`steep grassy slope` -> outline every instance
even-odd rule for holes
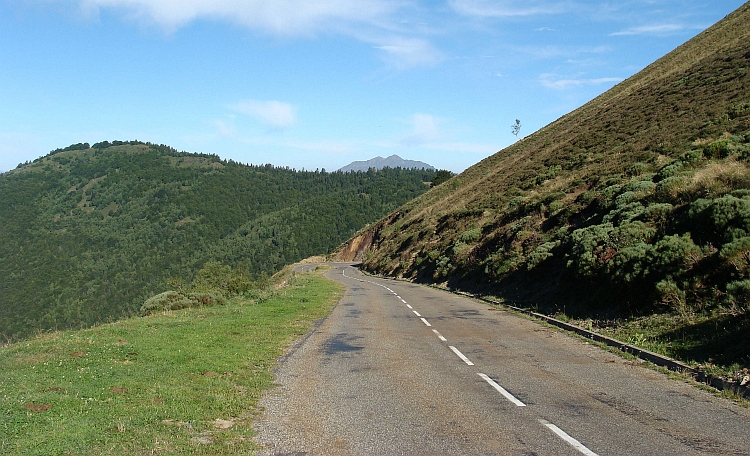
[[[406,205],[355,238],[341,251],[350,258],[357,254],[369,271],[490,293],[523,306],[592,320],[604,326],[627,317],[666,314],[682,318],[684,331],[665,335],[672,342],[681,338],[697,343],[670,346],[672,355],[705,361],[750,365],[750,350],[746,342],[750,325],[750,69],[750,4],[746,4],[721,22],[591,102],[485,160]]]
[[[328,252],[368,222],[376,220],[406,201],[426,191],[433,172],[391,169],[365,173],[300,172],[270,166],[245,166],[210,155],[179,153],[168,147],[135,142],[114,144],[74,145],[0,176],[0,339],[22,337],[36,330],[86,325],[137,312],[148,296],[163,291],[169,278],[188,282],[207,261],[218,261],[256,277],[271,274],[284,265],[309,256]]]

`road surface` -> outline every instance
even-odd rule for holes
[[[334,311],[286,356],[276,374],[279,385],[260,401],[266,412],[256,425],[264,455],[637,455],[750,455],[750,411],[703,391],[605,351],[569,335],[472,300],[415,284],[368,277],[346,264],[336,264],[327,276],[346,285],[346,293]]]

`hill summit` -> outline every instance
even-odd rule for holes
[[[745,4],[726,18],[599,97],[436,187],[365,230],[340,250],[342,259],[362,259],[364,268],[372,272],[485,293],[517,305],[584,320],[606,328],[617,322],[658,315],[661,321],[681,322],[662,335],[666,352],[680,358],[750,366],[747,335],[750,330],[750,26],[750,4]],[[676,340],[696,342],[678,347]]]
[[[237,276],[259,281],[288,264],[313,255],[328,253],[369,221],[373,221],[426,190],[435,173],[424,170],[389,169],[355,173],[335,173],[300,171],[266,165],[245,165],[213,155],[179,152],[167,146],[133,141],[104,142],[94,144],[80,143],[60,149],[0,176],[0,340],[21,338],[38,331],[84,326],[136,313],[149,296],[192,282],[208,264],[218,263],[237,272]],[[229,295],[242,291],[230,280],[221,282],[221,290]]]
[[[435,170],[435,168],[428,164],[420,161],[409,160],[403,159],[395,154],[385,158],[379,156],[366,161],[356,161],[339,169],[339,171],[345,172],[354,171],[367,171],[372,168],[372,169],[379,170],[385,168],[419,169]]]

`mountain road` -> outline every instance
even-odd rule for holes
[[[266,411],[256,424],[263,455],[582,455],[750,455],[750,410],[630,361],[560,331],[464,297],[410,283],[366,276],[349,264],[334,264],[327,276],[346,285],[346,292],[335,309],[286,355],[276,373],[279,386],[265,395],[260,404]]]

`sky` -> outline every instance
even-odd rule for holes
[[[511,128],[517,118],[521,123],[518,139],[530,134],[631,76],[745,3],[739,0],[563,0],[0,0],[0,172],[74,143],[134,139],[172,146],[181,151],[209,153],[244,163],[277,165],[297,169],[333,171],[354,161],[395,154],[458,173],[518,140]]]

